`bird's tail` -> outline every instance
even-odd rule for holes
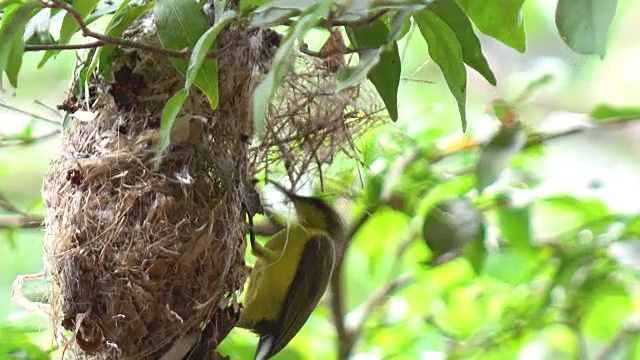
[[[264,360],[269,359],[272,355],[272,350],[275,343],[275,338],[273,334],[268,334],[260,337],[255,356],[254,360]]]

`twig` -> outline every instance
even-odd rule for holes
[[[371,296],[363,306],[358,323],[352,327],[347,327],[344,322],[345,313],[344,304],[344,288],[342,284],[342,259],[340,259],[332,280],[330,285],[332,293],[331,303],[334,322],[338,335],[338,341],[339,359],[345,359],[349,358],[353,350],[353,346],[363,330],[364,325],[371,314],[389,295],[413,281],[413,275],[404,275],[394,279],[390,279],[384,286]],[[410,231],[408,238],[398,249],[395,262],[392,267],[391,274],[392,276],[399,263],[401,258],[415,238],[414,231]],[[348,239],[352,239],[362,226],[379,207],[375,207],[369,211],[365,212],[351,228]]]
[[[360,318],[358,322],[353,328],[351,332],[357,336],[361,334],[365,323],[375,309],[385,301],[387,297],[391,295],[398,290],[408,285],[414,281],[414,276],[410,274],[406,274],[394,279],[386,284],[375,293],[364,303]]]
[[[53,131],[42,135],[22,139],[18,139],[5,141],[0,141],[0,148],[9,147],[29,145],[30,144],[47,140],[56,136],[61,132],[57,129]]]
[[[302,53],[309,56],[318,58],[323,59],[338,55],[346,55],[356,53],[360,54],[366,51],[371,50],[377,49],[379,47],[364,47],[352,49],[346,48],[342,49],[338,48],[331,51],[321,52],[323,51],[314,51],[308,48],[308,44],[304,43],[300,45],[299,50]]]
[[[8,199],[4,194],[0,193],[0,208],[1,208],[15,215],[0,215],[0,229],[15,228],[37,228],[41,227],[44,220],[42,216],[31,215],[21,209]]]
[[[38,105],[48,110],[57,117],[59,118],[63,118],[62,117],[56,108],[50,106],[43,102],[43,101],[36,99],[34,102]],[[55,121],[56,125],[61,125],[61,122],[59,121]]]
[[[109,36],[90,30],[84,21],[82,15],[70,5],[61,0],[53,0],[49,1],[41,0],[41,4],[46,8],[59,9],[65,10],[68,14],[72,16],[80,28],[84,37],[89,37],[105,43],[119,46],[127,48],[132,48],[167,56],[182,58],[189,58],[192,52],[191,48],[178,51],[172,50],[143,43]],[[228,50],[232,46],[230,46],[211,52],[207,56],[207,58],[216,58]]]
[[[446,329],[438,323],[433,315],[430,315],[425,318],[425,323],[432,327],[442,336],[448,339],[454,340],[456,341],[460,339],[457,335]]]
[[[395,258],[390,270],[389,275],[391,279],[401,266],[402,260],[407,251],[414,242],[419,238],[419,234],[421,230],[421,218],[417,217],[414,217],[410,224],[405,237],[399,246],[396,252]]]
[[[46,8],[55,8],[64,10],[73,17],[82,32],[83,36],[95,39],[96,41],[84,44],[62,44],[40,45],[29,45],[25,46],[25,51],[68,50],[88,49],[100,47],[109,44],[115,45],[127,48],[132,48],[162,55],[180,58],[189,58],[192,53],[192,49],[185,49],[177,51],[138,42],[110,36],[93,31],[88,26],[84,21],[83,16],[70,5],[61,0],[41,0],[42,6]],[[369,25],[387,13],[389,10],[382,10],[359,20],[337,20],[327,19],[322,21],[320,26],[328,28],[339,26],[359,27]],[[230,49],[235,45],[231,44],[224,48],[208,53],[206,57],[210,59],[216,58]],[[300,49],[304,53],[312,56],[319,55],[307,49]],[[362,49],[355,49],[348,53],[365,51]],[[284,22],[285,25],[291,22]]]
[[[575,326],[571,326],[574,330],[577,340],[578,353],[580,357],[580,359],[589,359],[588,344],[584,333],[580,327],[580,326],[576,324]]]
[[[429,80],[416,78],[408,77],[404,77],[400,79],[402,80],[400,81],[407,81],[421,83],[432,84],[436,84],[436,81]]]
[[[36,119],[36,120],[40,120],[44,122],[60,126],[61,122],[27,111],[8,104],[1,102],[0,103],[0,107],[32,117]]]
[[[630,335],[637,333],[636,329],[631,328],[627,325],[623,325],[619,330],[615,336],[595,358],[597,360],[606,360],[611,359],[615,357],[614,355],[628,338]]]
[[[0,229],[8,229],[17,228],[28,229],[41,228],[43,223],[43,217],[34,215],[0,215]]]
[[[555,132],[543,133],[545,132],[535,132],[528,135],[527,142],[524,148],[526,149],[557,139],[591,130],[596,130],[614,126],[624,125],[630,123],[640,120],[640,118],[622,118],[618,119],[600,122],[596,124],[590,122],[577,125],[573,127]],[[470,142],[461,147],[455,147],[449,150],[442,150],[430,155],[431,149],[417,149],[413,154],[412,160],[428,156],[430,164],[434,164],[443,160],[451,156],[466,152],[470,150],[476,149],[486,144],[478,142]],[[461,174],[467,173],[468,169],[461,171]]]
[[[96,41],[83,44],[68,44],[64,45],[60,44],[38,45],[25,45],[25,52],[43,51],[52,50],[54,51],[59,50],[72,50],[91,49],[101,47],[107,44],[105,41],[98,40]]]
[[[23,211],[7,198],[4,194],[0,193],[0,207],[9,212],[22,215],[26,215],[26,212]]]
[[[378,207],[374,207],[364,212],[349,228],[342,251],[336,262],[330,284],[331,297],[330,302],[331,311],[337,334],[338,348],[339,359],[347,359],[351,354],[356,337],[353,331],[349,330],[346,326],[344,321],[346,312],[345,307],[345,289],[343,283],[343,270],[344,258],[349,246],[355,235],[374,213],[377,211]]]

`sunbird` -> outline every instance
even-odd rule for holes
[[[271,182],[293,202],[298,220],[298,224],[293,224],[275,234],[264,246],[256,243],[254,238],[250,237],[251,249],[257,260],[251,272],[242,310],[237,326],[251,330],[260,337],[255,356],[256,360],[269,359],[283,349],[299,331],[312,313],[327,288],[339,251],[341,251],[344,234],[344,226],[338,213],[327,203],[319,198],[299,196],[285,189],[277,183]]]

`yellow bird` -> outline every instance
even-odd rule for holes
[[[280,190],[293,202],[299,222],[280,231],[271,238],[264,247],[251,240],[252,252],[258,259],[251,273],[244,301],[244,307],[237,326],[251,330],[260,336],[255,358],[257,360],[269,359],[283,349],[303,326],[317,305],[328,285],[337,256],[337,251],[341,249],[344,232],[344,226],[340,217],[331,206],[319,198],[299,196],[272,182]]]

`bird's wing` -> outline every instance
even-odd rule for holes
[[[279,319],[276,323],[275,330],[270,342],[271,347],[268,354],[272,356],[284,348],[303,326],[323,295],[328,285],[335,260],[335,253],[333,242],[326,234],[319,233],[311,236],[304,247],[297,270],[290,288],[285,299]]]

